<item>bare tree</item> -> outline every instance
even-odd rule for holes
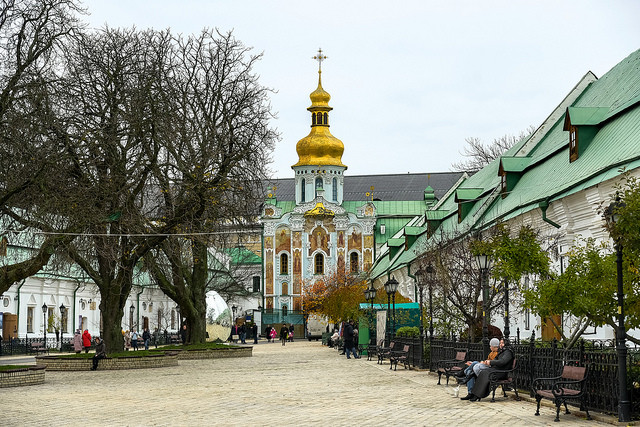
[[[174,133],[173,144],[167,146],[153,174],[163,194],[163,211],[174,212],[177,206],[188,205],[193,207],[180,218],[180,231],[184,236],[166,240],[145,259],[162,290],[180,306],[181,314],[187,319],[189,342],[202,342],[205,338],[205,293],[212,288],[226,295],[246,293],[246,287],[236,279],[229,263],[223,264],[220,256],[212,256],[211,246],[220,254],[231,247],[228,237],[235,232],[241,232],[255,221],[262,196],[261,186],[277,135],[269,125],[272,115],[268,99],[269,90],[259,84],[252,68],[262,55],[250,55],[249,49],[230,34],[205,29],[199,36],[177,38],[173,61],[172,98],[175,102],[171,111]]]
[[[98,287],[101,297],[100,308],[104,328],[102,332],[108,351],[120,350],[124,344],[120,325],[139,259],[149,250],[163,240],[165,234],[172,231],[176,224],[172,217],[160,224],[155,221],[158,211],[149,181],[162,149],[170,140],[168,136],[170,125],[166,119],[166,92],[170,38],[167,32],[104,29],[94,33],[80,35],[68,46],[65,58],[65,74],[56,96],[65,121],[58,131],[65,135],[63,151],[70,160],[74,186],[71,190],[73,202],[62,214],[82,233],[66,247],[66,255],[84,271]]]
[[[499,138],[494,139],[491,144],[485,145],[478,137],[470,137],[465,139],[466,145],[461,154],[467,159],[452,163],[452,170],[458,172],[475,173],[499,157],[518,142],[532,134],[535,130],[534,126],[529,126],[526,130],[521,132],[518,136],[510,135],[505,135]]]
[[[15,283],[36,273],[47,264],[58,246],[70,240],[69,236],[51,236],[26,241],[25,234],[14,234],[27,230],[53,231],[52,216],[32,208],[42,204],[51,190],[64,195],[64,162],[58,150],[59,145],[58,136],[52,129],[57,117],[50,104],[52,84],[57,79],[56,68],[62,45],[80,26],[76,15],[82,11],[75,0],[3,0],[0,4],[0,239],[7,244],[27,245],[36,249],[24,258],[4,258],[5,264],[0,266],[0,293],[5,292]]]

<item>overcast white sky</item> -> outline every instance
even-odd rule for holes
[[[273,155],[273,177],[294,177],[290,166],[297,162],[295,144],[309,132],[309,95],[317,85],[317,62],[311,59],[320,46],[328,58],[323,64],[323,87],[332,95],[331,132],[345,144],[343,160],[349,175],[447,171],[460,156],[466,137],[478,137],[487,142],[506,134],[518,134],[530,125],[538,126],[588,70],[599,77],[640,46],[640,0],[538,0],[534,1],[506,0],[405,0],[401,1],[359,0],[284,1],[244,0],[85,0],[90,26],[132,27],[166,29],[185,34],[197,33],[206,26],[234,32],[235,37],[265,56],[256,69],[263,85],[273,88],[272,105],[278,116],[274,123],[282,136]]]

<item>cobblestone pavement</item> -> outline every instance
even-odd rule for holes
[[[554,411],[551,407],[541,407],[541,417],[534,416],[535,405],[530,402],[501,399],[493,403],[484,400],[472,403],[455,398],[448,392],[453,389],[437,385],[437,376],[423,371],[399,369],[391,372],[388,364],[380,365],[365,359],[347,359],[317,342],[296,341],[285,346],[261,341],[254,349],[252,358],[182,361],[178,367],[123,371],[47,372],[45,385],[0,389],[2,426],[56,425],[161,426],[244,426],[248,425],[269,426],[296,425],[334,426],[349,425],[384,426],[548,426],[553,425]],[[572,415],[561,415],[561,426],[587,425],[591,426],[608,425],[597,421],[587,421]]]

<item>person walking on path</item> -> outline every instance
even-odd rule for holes
[[[151,336],[149,331],[148,328],[145,328],[142,335],[143,340],[145,349],[146,350],[150,349],[149,348],[149,344]]]
[[[95,350],[96,352],[92,359],[93,364],[91,370],[94,371],[97,369],[99,360],[106,358],[106,345],[103,340],[98,337],[94,337],[95,345]]]
[[[294,340],[294,330],[295,332],[294,326],[292,323],[289,328],[289,337],[291,342],[295,341]]]
[[[275,340],[277,336],[277,332],[275,328],[273,327],[271,327],[270,335],[273,343]]]
[[[271,342],[271,326],[267,326],[265,329],[265,335],[267,339],[268,342]]]
[[[128,330],[125,331],[124,339],[124,343],[125,351],[129,351],[131,347],[131,332]]]
[[[280,331],[280,339],[282,342],[282,346],[285,346],[285,344],[287,340],[289,331],[285,324],[283,324]]]
[[[82,341],[85,352],[87,354],[91,346],[91,336],[87,329],[86,328],[82,336]]]
[[[354,336],[353,321],[349,320],[345,326],[344,335],[344,347],[347,359],[350,359],[350,353],[353,353],[354,358],[358,359],[359,357],[356,349],[354,345]]]
[[[256,323],[255,322],[252,326],[251,330],[254,337],[254,344],[257,344],[258,342],[258,328]]]
[[[73,340],[73,345],[75,353],[78,354],[82,352],[83,347],[81,331],[82,330],[78,329],[75,332]]]
[[[241,344],[246,344],[246,327],[244,323],[240,326],[239,331],[239,335]]]
[[[132,332],[131,337],[131,341],[134,352],[138,350],[138,334],[136,330],[134,329]]]

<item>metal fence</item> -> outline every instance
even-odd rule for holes
[[[517,341],[511,345],[518,361],[515,376],[519,390],[528,390],[533,397],[532,384],[535,378],[558,376],[564,365],[587,366],[589,371],[587,382],[587,395],[585,402],[588,408],[603,413],[618,414],[618,357],[614,344],[609,341],[594,342],[581,340],[578,345],[570,349],[565,348],[555,340],[547,342],[543,342],[531,339],[524,342]],[[483,360],[483,347],[481,342],[458,341],[454,339],[433,339],[429,349],[430,357],[428,364],[431,370],[436,370],[438,360],[453,359],[457,351],[467,351],[467,360]],[[632,417],[640,418],[640,348],[628,348],[627,365],[628,376],[627,381],[632,408]]]

